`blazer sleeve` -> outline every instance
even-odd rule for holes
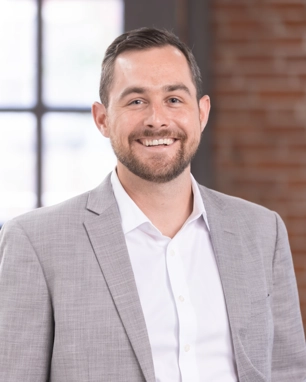
[[[0,238],[0,366],[0,382],[39,382],[48,381],[53,342],[53,323],[51,302],[43,272],[34,249],[29,239],[19,223],[13,221],[8,223],[2,228]]]
[[[280,217],[276,213],[277,237],[275,251],[273,262],[273,285],[272,304],[274,327],[274,339],[272,357],[272,382],[301,382],[306,381],[306,357],[305,340],[299,305],[299,299],[287,232],[284,224]]]

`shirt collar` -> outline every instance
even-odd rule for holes
[[[191,179],[193,194],[193,210],[189,218],[188,218],[186,223],[190,221],[192,221],[198,218],[202,215],[207,227],[208,231],[210,231],[210,230],[207,217],[207,213],[205,207],[204,202],[200,193],[200,191],[197,183],[192,174],[189,175],[191,175]]]
[[[136,228],[145,223],[153,225],[146,215],[142,211],[130,197],[126,192],[120,182],[115,169],[114,169],[111,175],[111,182],[114,194],[117,202],[121,217],[122,227],[124,234],[126,234]],[[193,176],[191,174],[191,179],[194,198],[193,205],[193,210],[191,214],[184,225],[189,224],[187,223],[194,221],[202,215],[208,229],[209,230],[207,215],[204,205],[204,203],[199,190],[198,185]]]

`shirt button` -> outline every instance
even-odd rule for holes
[[[187,344],[187,346],[186,344],[184,348],[185,352],[189,352],[190,348],[190,345]]]
[[[175,252],[172,248],[170,251],[170,255],[173,256],[175,256]]]
[[[184,298],[181,294],[179,297],[179,300],[182,302],[184,302],[185,299]]]

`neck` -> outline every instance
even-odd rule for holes
[[[120,181],[125,190],[136,204],[150,220],[161,232],[165,236],[173,238],[183,225],[192,212],[193,206],[193,197],[190,173],[190,166],[180,175],[172,181],[165,183],[156,183],[144,180],[130,172],[118,166],[117,173]]]

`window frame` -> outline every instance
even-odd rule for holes
[[[35,176],[36,182],[35,186],[36,200],[36,208],[42,206],[43,178],[43,131],[42,121],[45,114],[50,112],[67,113],[90,113],[91,109],[90,107],[50,106],[46,105],[43,100],[43,45],[44,29],[42,12],[43,0],[35,0],[37,10],[37,14],[35,27],[36,33],[36,48],[35,55],[36,63],[35,80],[36,86],[35,90],[36,96],[36,101],[32,107],[0,107],[0,113],[23,113],[27,112],[32,114],[35,118],[36,122],[36,161]]]

